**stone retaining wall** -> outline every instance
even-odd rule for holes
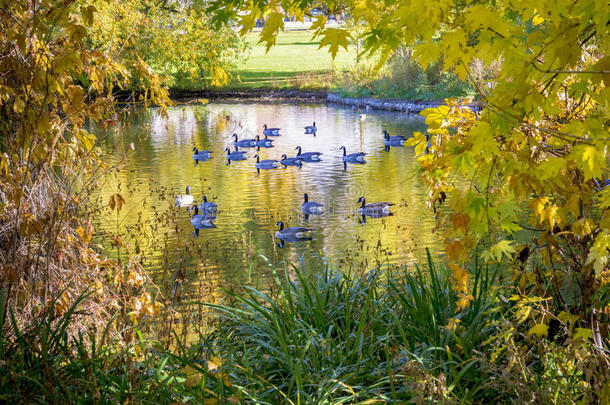
[[[342,97],[336,94],[328,93],[326,99],[327,103],[346,105],[368,109],[374,109],[392,111],[399,111],[416,114],[427,108],[433,108],[443,104],[442,102],[416,102],[405,100],[389,100],[370,98],[352,98]],[[471,104],[470,107],[476,110],[480,110],[480,106],[475,104]]]

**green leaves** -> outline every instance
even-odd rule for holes
[[[501,261],[503,256],[507,256],[511,257],[516,251],[512,245],[512,242],[508,240],[501,240],[492,246],[482,254],[483,258],[488,261]]]

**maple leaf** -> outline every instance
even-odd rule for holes
[[[324,36],[323,37],[320,42],[318,49],[320,49],[325,46],[329,46],[329,51],[333,59],[334,59],[339,50],[339,46],[342,46],[346,51],[348,44],[348,38],[352,38],[352,37],[347,30],[334,28],[327,28],[320,34]]]
[[[268,17],[262,30],[261,31],[259,43],[265,42],[266,46],[266,51],[267,53],[274,44],[275,44],[276,40],[277,34],[280,30],[284,30],[284,14],[279,12],[271,12]]]
[[[580,166],[583,170],[586,179],[598,178],[602,178],[602,168],[605,167],[605,159],[602,148],[601,150],[593,145],[577,145],[569,156],[571,158],[582,163]]]
[[[418,44],[413,47],[413,56],[419,63],[425,71],[429,65],[434,63],[438,61],[441,54],[441,50],[437,43],[433,42],[423,42]]]
[[[482,257],[487,261],[491,260],[500,261],[504,255],[509,256],[517,252],[512,245],[512,242],[508,240],[502,240],[497,243],[493,245],[486,251],[482,253]]]

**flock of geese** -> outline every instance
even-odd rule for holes
[[[215,228],[214,221],[218,207],[216,203],[208,201],[204,194],[200,205],[194,204],[194,197],[190,194],[191,186],[186,186],[186,194],[175,196],[176,207],[186,207],[189,213],[194,212],[190,219],[197,236],[200,229]],[[240,139],[236,133],[232,134],[234,150],[232,152],[230,147],[225,148],[227,163],[246,160],[246,152],[238,148],[257,148],[257,152],[262,148],[273,148],[273,141],[269,136],[280,137],[280,128],[270,128],[263,124],[263,140],[259,135],[251,139]],[[283,153],[279,160],[269,159],[261,160],[259,155],[255,154],[253,158],[256,160],[254,165],[257,171],[277,168],[280,164],[285,167],[290,166],[300,166],[305,162],[320,162],[321,152],[302,152],[301,146],[296,146],[297,154],[292,158]],[[303,227],[287,227],[282,220],[275,225],[279,227],[274,236],[282,242],[291,242],[302,241],[311,239],[308,235],[311,229]],[[375,218],[391,215],[390,207],[395,204],[388,202],[376,202],[367,204],[364,197],[360,197],[356,204],[360,204],[357,210],[359,215]],[[324,213],[324,204],[314,201],[309,201],[308,193],[304,193],[301,208],[305,215],[318,215]],[[343,163],[346,168],[347,163],[365,164],[365,152],[347,153],[345,146],[341,146]],[[385,129],[383,130],[384,144],[387,149],[392,146],[402,146],[407,139],[403,136],[390,136]],[[208,150],[199,150],[194,146],[192,158],[197,162],[208,160],[212,158],[212,152]],[[309,126],[304,126],[305,134],[317,134],[316,122]]]

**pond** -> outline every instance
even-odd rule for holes
[[[166,119],[155,109],[130,111],[120,127],[106,132],[103,145],[109,162],[119,168],[101,180],[99,202],[106,203],[111,194],[120,193],[126,201],[120,213],[105,208],[100,227],[110,234],[119,234],[130,251],[137,254],[166,294],[175,294],[178,284],[183,295],[207,301],[220,294],[220,289],[243,283],[257,283],[269,277],[270,264],[289,262],[314,270],[329,265],[336,269],[371,269],[381,266],[406,264],[424,260],[426,247],[434,254],[442,253],[441,236],[435,233],[434,213],[425,204],[427,196],[412,147],[392,147],[388,152],[384,147],[382,132],[409,137],[415,131],[426,130],[421,118],[401,113],[352,110],[343,106],[296,104],[226,103],[180,105],[169,108]],[[185,193],[187,185],[198,204],[203,194],[219,206],[211,228],[194,231],[186,208],[176,208],[174,196]],[[263,124],[281,128],[280,136],[271,136],[273,148],[245,148],[247,160],[228,163],[224,149],[233,145],[233,132],[243,139],[262,135]],[[294,156],[298,145],[304,151],[322,152],[320,162],[256,171],[254,155],[258,153],[261,159],[279,159],[282,154]],[[291,226],[311,228],[310,240],[286,244],[273,237],[279,220]],[[393,215],[377,218],[357,215],[358,199],[362,196],[369,202],[387,201],[396,204],[390,208]],[[305,216],[301,210],[304,192],[310,199],[325,204],[324,214]],[[341,146],[346,146],[347,153],[366,152],[365,164],[343,164]],[[210,160],[197,162],[192,159],[194,146],[213,152]],[[316,121],[317,135],[305,134],[303,128]]]

